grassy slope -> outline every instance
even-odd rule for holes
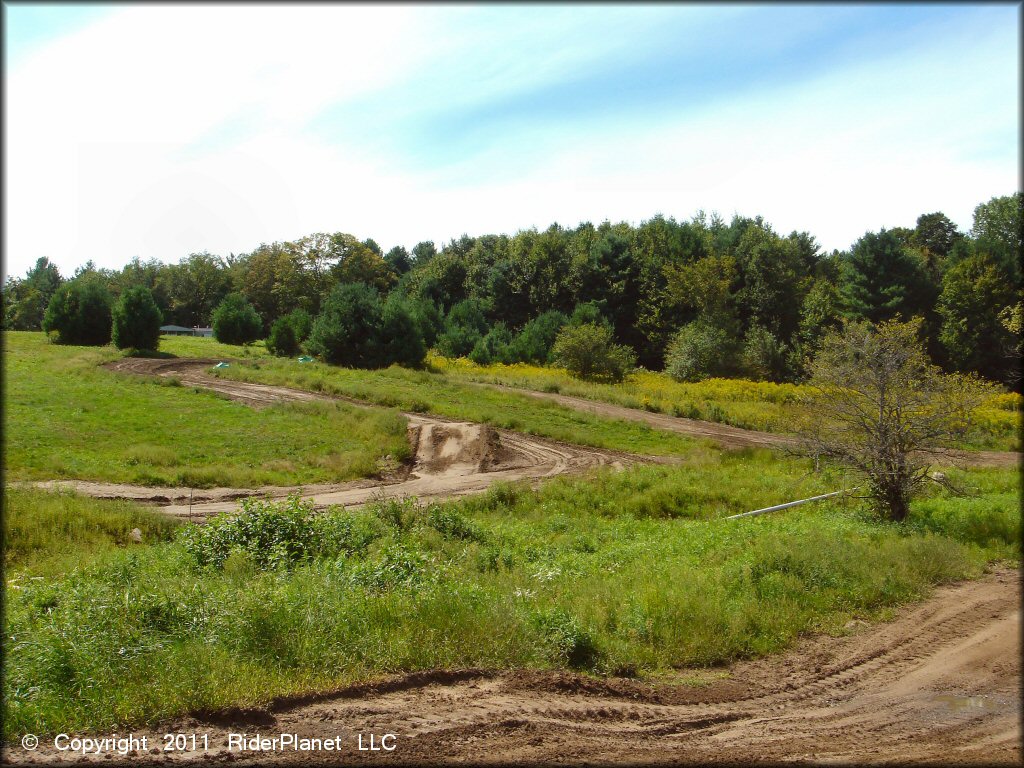
[[[219,539],[212,528],[156,544],[106,550],[84,566],[56,573],[43,556],[20,545],[19,525],[52,501],[34,491],[8,497],[9,531],[20,553],[7,579],[6,739],[25,731],[101,729],[152,721],[198,708],[264,704],[276,695],[332,688],[392,671],[464,666],[577,668],[602,673],[650,673],[688,665],[708,665],[779,650],[804,631],[839,631],[852,616],[876,617],[900,603],[921,597],[936,583],[977,575],[987,560],[1019,557],[1018,478],[1008,470],[973,470],[959,478],[980,490],[980,498],[964,502],[939,491],[915,505],[911,523],[896,527],[871,522],[851,503],[828,503],[758,518],[724,522],[723,514],[775,501],[790,487],[812,492],[833,487],[841,478],[808,476],[805,463],[761,453],[746,453],[689,467],[646,467],[550,481],[538,491],[502,485],[480,496],[419,510],[399,503],[318,518],[316,534],[289,537],[310,547],[310,559],[276,570],[258,570],[255,559],[280,550],[261,544],[230,556],[222,567],[199,568],[189,552],[209,552],[210,539],[239,542],[228,530]],[[125,509],[90,500],[66,500],[63,514],[131,514]],[[288,527],[270,518],[263,530],[279,537]]]
[[[469,381],[500,384],[539,391],[555,392],[629,407],[729,424],[743,428],[782,433],[789,431],[802,412],[800,402],[808,389],[801,385],[751,381],[742,379],[714,379],[693,383],[676,382],[665,374],[640,370],[622,384],[606,384],[587,382],[572,378],[564,369],[520,364],[479,366],[466,359],[451,359],[431,355],[429,365],[451,381]],[[978,428],[964,447],[979,449],[1020,450],[1018,427],[1023,400],[1019,395],[1008,393],[997,397],[977,412]]]
[[[74,478],[157,485],[214,486],[246,486],[346,480],[374,473],[378,458],[388,454],[402,460],[408,453],[405,420],[393,412],[371,413],[342,404],[281,405],[259,412],[204,391],[191,391],[166,381],[114,374],[97,366],[120,355],[111,348],[65,347],[49,344],[41,333],[5,333],[4,368],[5,469],[8,479]],[[208,340],[178,340],[162,345],[162,351],[181,350],[181,342],[203,343]],[[226,349],[235,355],[243,349],[209,342],[214,356]]]

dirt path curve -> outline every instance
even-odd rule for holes
[[[279,498],[298,492],[318,507],[360,505],[372,499],[414,496],[424,500],[450,498],[481,491],[499,481],[533,480],[605,466],[620,467],[640,461],[658,460],[619,452],[572,445],[477,424],[406,412],[415,459],[414,465],[386,481],[363,480],[340,484],[312,484],[300,487],[267,487],[256,489],[219,488],[193,491],[187,488],[151,488],[129,485],[80,481],[44,481],[32,485],[49,489],[67,488],[86,495],[103,498],[125,498],[164,505],[162,512],[199,521],[218,513],[235,509],[240,498],[256,495]],[[359,401],[283,387],[219,379],[206,373],[218,360],[126,358],[107,365],[114,371],[176,378],[183,386],[205,388],[258,408],[280,402],[343,400],[360,407],[375,407]]]
[[[480,386],[511,392],[557,403],[565,407],[607,418],[619,419],[643,423],[655,428],[694,437],[709,439],[726,448],[766,447],[785,448],[796,448],[797,440],[790,436],[745,429],[719,423],[679,417],[572,396],[513,387],[507,385],[473,382]],[[951,463],[973,466],[1012,467],[1021,464],[1022,453],[1006,451],[958,451],[947,454]]]
[[[548,672],[436,671],[393,677],[331,694],[279,702],[265,710],[186,718],[148,732],[157,738],[166,731],[207,734],[209,751],[136,756],[164,763],[197,759],[320,763],[346,761],[427,764],[532,764],[786,762],[913,762],[1019,764],[1021,758],[1020,583],[1018,571],[998,567],[981,579],[940,588],[929,600],[902,610],[894,621],[871,626],[859,621],[846,637],[817,636],[801,641],[790,653],[734,665],[728,670],[681,670],[676,677],[659,683]],[[270,736],[287,733],[304,738],[341,738],[342,753],[284,751],[260,754],[228,749],[228,733]],[[395,734],[394,752],[359,752],[357,738]],[[45,742],[36,756],[46,762],[80,757],[59,754]]]

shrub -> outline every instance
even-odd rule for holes
[[[434,346],[444,329],[444,317],[434,302],[427,299],[422,298],[415,300],[410,300],[409,306],[417,325],[420,334],[423,339],[425,347],[430,348]]]
[[[698,381],[710,377],[726,375],[736,370],[731,358],[735,355],[735,345],[726,331],[708,321],[696,321],[682,327],[670,343],[666,352],[666,363],[665,372],[675,381]]]
[[[454,305],[449,312],[445,322],[445,330],[438,340],[438,348],[445,357],[463,357],[469,354],[476,344],[487,331],[487,325],[482,310],[477,301],[468,299]]]
[[[294,327],[288,316],[283,316],[274,321],[266,342],[267,351],[276,356],[287,357],[295,355],[299,352],[299,344]]]
[[[743,364],[748,374],[757,379],[781,382],[790,378],[788,347],[772,333],[763,327],[754,325],[750,328],[745,339],[742,355]]]
[[[479,365],[486,365],[492,362],[508,363],[512,361],[509,348],[513,338],[504,323],[499,321],[487,334],[478,340],[469,354],[469,359]]]
[[[381,367],[380,331],[382,323],[382,306],[376,289],[361,283],[337,284],[322,305],[321,312],[314,321],[307,345],[309,351],[320,356],[328,363],[361,368]]]
[[[112,336],[114,344],[118,349],[133,348],[143,350],[157,350],[159,345],[160,329],[162,322],[162,315],[153,298],[149,289],[143,286],[137,286],[124,291],[112,310]]]
[[[566,327],[559,333],[553,348],[553,357],[575,377],[590,380],[621,382],[635,367],[636,356],[630,348],[613,343],[612,330],[606,326],[590,323],[574,327]]]
[[[382,315],[382,327],[384,363],[389,364],[395,363],[409,367],[421,367],[426,355],[426,346],[409,302],[399,296],[390,296],[384,305]]]
[[[216,340],[222,343],[237,345],[248,344],[260,338],[262,334],[263,325],[260,317],[253,306],[239,293],[232,293],[225,297],[214,311],[212,321],[212,327]]]
[[[508,356],[511,362],[526,362],[540,364],[551,362],[551,351],[558,334],[562,328],[569,320],[563,313],[553,310],[544,313],[524,325],[509,345]]]
[[[57,343],[102,346],[110,342],[112,321],[111,298],[105,286],[96,280],[84,280],[80,278],[63,284],[54,292],[45,311],[42,327],[45,332],[55,334]]]

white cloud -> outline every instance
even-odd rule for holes
[[[529,89],[569,67],[585,67],[602,51],[585,36],[601,27],[598,10],[558,9],[563,21],[581,32],[563,50],[554,45],[559,35],[515,12],[505,30],[493,28],[494,16],[470,8],[329,6],[182,7],[157,5],[127,8],[39,52],[7,75],[7,271],[21,275],[39,255],[50,255],[67,275],[87,259],[114,268],[136,255],[174,261],[192,251],[235,252],[317,231],[346,231],[390,245],[547,225],[553,221],[641,220],[658,212],[686,219],[698,209],[765,216],[778,230],[809,229],[826,248],[845,248],[867,229],[912,224],[919,213],[941,209],[966,230],[974,204],[1017,188],[1017,149],[1001,145],[997,136],[1017,133],[1017,44],[1013,31],[960,30],[951,41],[933,41],[758,95],[721,100],[696,114],[663,115],[657,119],[598,123],[581,134],[563,133],[492,149],[442,171],[409,171],[375,145],[352,146],[302,130],[317,113],[361,95],[379,95],[441,61],[439,72],[464,74],[463,80],[437,80],[416,99],[393,110],[414,121],[419,110],[477,103],[498,88]],[[508,173],[509,164],[540,152],[542,160]],[[628,9],[607,9],[628,32]],[[539,60],[536,67],[513,66],[519,54]],[[949,47],[965,40],[973,44],[951,56]],[[995,141],[993,152],[975,151],[987,141]]]

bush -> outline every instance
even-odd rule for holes
[[[105,286],[96,280],[77,279],[61,285],[52,296],[44,314],[42,327],[45,332],[55,334],[57,343],[102,346],[110,342],[112,321],[111,298]]]
[[[409,301],[409,306],[426,349],[434,346],[444,329],[444,318],[441,312],[433,301],[423,298]]]
[[[755,325],[750,328],[745,339],[742,358],[745,369],[752,378],[777,382],[785,381],[791,378],[788,362],[789,348],[767,329]]]
[[[589,380],[620,382],[635,368],[636,356],[630,348],[613,343],[612,330],[606,326],[590,323],[574,327],[566,327],[559,333],[553,348],[553,354],[557,362],[566,368],[572,376]]]
[[[415,367],[420,366],[425,358],[426,348],[409,302],[396,295],[383,304],[376,289],[361,283],[337,285],[324,303],[321,314],[315,320],[307,345],[309,351],[320,356],[329,363],[359,368],[381,368],[395,363]]]
[[[119,349],[157,350],[159,345],[160,329],[162,322],[162,315],[149,289],[143,286],[137,286],[124,291],[112,310],[112,337],[115,346]]]
[[[508,355],[511,362],[525,362],[539,364],[544,364],[551,361],[551,351],[558,334],[569,320],[563,313],[553,310],[545,313],[525,324],[509,345]]]
[[[485,365],[495,362],[506,363],[513,362],[510,353],[510,345],[513,338],[504,323],[499,321],[486,335],[478,340],[469,354],[469,359],[479,365]]]
[[[421,367],[426,355],[426,346],[409,302],[396,295],[389,298],[384,305],[382,315],[382,326],[381,330],[384,342],[384,363],[389,364],[394,363],[409,367]]]
[[[445,357],[463,357],[469,354],[477,343],[487,331],[487,324],[481,308],[478,302],[470,298],[454,305],[449,312],[445,322],[445,330],[438,340],[438,349]]]
[[[304,309],[298,308],[285,316],[289,321],[294,331],[296,340],[300,344],[308,338],[311,330],[313,319],[311,315]]]
[[[221,343],[237,345],[247,344],[259,339],[262,335],[263,323],[255,308],[239,293],[232,293],[225,297],[214,311],[212,321],[214,336]]]
[[[665,372],[676,381],[698,381],[710,377],[727,375],[736,369],[732,361],[735,354],[735,345],[726,331],[711,323],[704,321],[696,321],[682,327],[667,347]]]
[[[283,357],[290,357],[296,355],[299,351],[299,344],[293,324],[288,316],[283,316],[274,321],[266,342],[267,349],[272,355]]]

